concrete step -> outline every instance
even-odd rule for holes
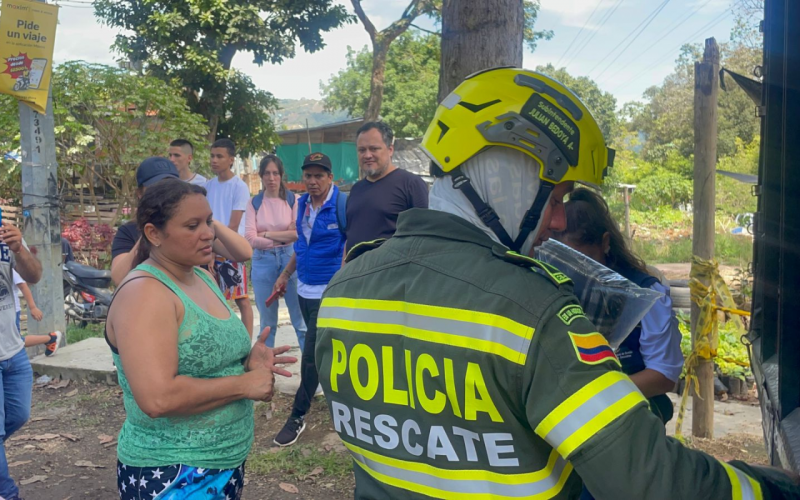
[[[90,338],[79,342],[60,348],[54,356],[47,357],[43,354],[37,355],[31,359],[33,370],[39,375],[47,375],[53,378],[58,378],[76,380],[84,380],[95,383],[117,384],[117,374],[110,349],[103,338]],[[275,346],[290,345],[291,349],[286,355],[298,357],[298,363],[286,367],[294,375],[290,378],[276,376],[276,389],[287,394],[294,394],[299,386],[300,378],[299,360],[300,356],[300,351],[295,332],[289,321],[288,311],[284,306],[279,311],[279,324]],[[258,311],[254,309],[254,322],[256,329],[260,322]]]
[[[74,380],[84,380],[96,383],[103,383],[113,385],[117,384],[117,374],[114,366],[110,349],[103,338],[90,338],[70,345],[59,348],[55,355],[48,357],[42,354],[30,359],[33,370],[39,375],[47,375],[53,378],[58,378]]]

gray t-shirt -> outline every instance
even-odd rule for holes
[[[8,360],[24,348],[24,342],[16,325],[16,310],[14,296],[14,289],[13,270],[15,266],[15,258],[8,245],[0,243],[0,361]]]

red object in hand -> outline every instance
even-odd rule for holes
[[[284,291],[285,287],[283,287],[280,289],[275,291],[267,298],[265,302],[267,307],[270,307],[275,301],[279,299],[283,291]]]

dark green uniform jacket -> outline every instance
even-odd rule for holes
[[[365,253],[363,245],[352,250],[358,255],[335,276],[325,293],[319,315],[316,362],[335,428],[355,459],[356,499],[416,498],[578,498],[583,480],[597,499],[772,499],[764,477],[770,473],[741,464],[727,465],[666,437],[663,424],[648,411],[646,400],[620,368],[613,351],[582,314],[566,277],[556,270],[512,253],[460,217],[432,210],[414,209],[401,213],[394,238]]]

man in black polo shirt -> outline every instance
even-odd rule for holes
[[[358,244],[383,238],[390,238],[395,232],[398,214],[411,208],[428,208],[428,188],[424,181],[418,176],[396,167],[392,162],[394,134],[389,126],[382,122],[367,122],[357,130],[357,149],[359,165],[366,176],[352,187],[346,209],[347,225],[346,234],[348,251]]]

